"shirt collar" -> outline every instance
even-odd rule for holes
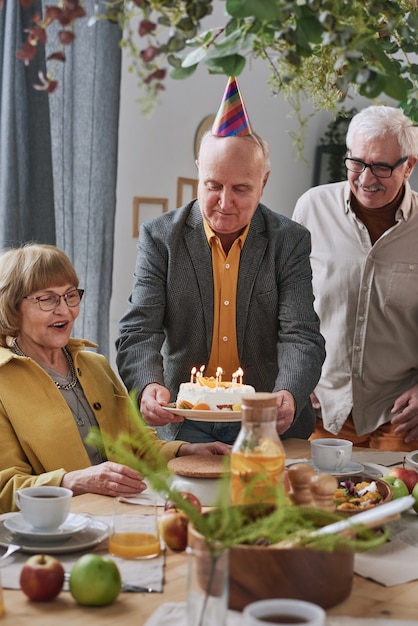
[[[407,222],[411,212],[411,188],[408,180],[404,182],[405,190],[403,199],[395,214],[396,219],[402,219]],[[351,193],[351,189],[348,180],[344,191],[345,207],[345,212],[348,213],[351,209],[350,205]]]
[[[210,245],[215,241],[220,241],[219,237],[216,235],[209,225],[207,221],[203,219],[204,228],[207,239]],[[248,233],[250,225],[249,222],[243,231],[237,238],[238,243],[241,249],[244,243]]]

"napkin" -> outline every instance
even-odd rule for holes
[[[372,579],[385,586],[393,586],[418,579],[418,521],[416,513],[411,510],[402,514],[399,520],[390,523],[390,541],[379,548],[355,555],[354,571],[361,576]]]
[[[174,623],[177,626],[188,626],[186,612],[186,603],[175,603],[171,602],[162,604],[158,608],[145,623],[144,626],[173,626]],[[355,618],[349,617],[327,616],[325,626],[416,626],[417,621],[409,621],[392,619],[368,618]],[[226,626],[243,626],[242,613],[234,611],[228,610]]]
[[[66,554],[57,554],[56,557],[62,564],[66,572],[70,572],[76,561],[85,553],[94,553],[109,556],[115,561],[121,573],[123,583],[133,585],[149,587],[158,592],[163,592],[163,580],[165,557],[164,552],[158,557],[151,559],[124,559],[114,556],[108,554],[107,543],[107,539],[105,541],[96,546],[83,551]],[[23,564],[28,559],[30,555],[25,553],[16,552],[5,560],[1,567],[1,575],[3,588],[16,589],[20,589],[19,580],[20,572]],[[95,518],[104,522],[109,525],[111,522],[111,516],[95,516]],[[1,520],[5,516],[0,516]]]
[[[366,553],[360,553],[355,555],[355,560],[354,569],[356,573],[366,578],[370,578],[386,586],[392,586],[418,579],[418,548],[411,546],[400,540],[395,540],[383,545],[379,548]]]
[[[158,494],[147,489],[143,492],[133,497],[119,497],[118,499],[123,502],[130,504],[147,505],[152,506],[150,505],[162,506],[165,504],[165,500]]]
[[[375,463],[381,466],[388,468],[394,465],[401,465],[405,457],[405,452],[400,451],[396,452],[390,451],[385,451],[369,449],[359,450],[358,449],[353,451],[352,456],[352,460],[362,464]]]
[[[177,603],[171,602],[162,604],[158,608],[145,623],[144,626],[173,626],[174,623],[177,626],[189,626],[186,613],[186,603]],[[228,610],[227,621],[227,626],[242,626],[242,614],[239,612]]]
[[[147,489],[136,496],[132,497],[119,497],[120,501],[132,504],[149,505],[164,506],[165,500],[162,496],[153,490],[148,486]],[[144,481],[145,483],[148,481]]]

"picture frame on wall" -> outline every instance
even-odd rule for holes
[[[198,179],[182,177],[178,177],[177,182],[177,198],[176,202],[178,208],[190,201],[197,197]]]
[[[168,198],[144,197],[135,196],[133,199],[133,230],[132,235],[135,239],[139,237],[140,212],[142,212],[143,221],[151,218],[156,215],[156,207],[160,206],[160,211],[157,213],[164,213],[168,211]]]

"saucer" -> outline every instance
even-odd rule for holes
[[[321,470],[321,469],[315,466],[312,462],[308,462],[307,464],[313,467],[317,473],[325,473],[336,476],[341,476],[360,473],[364,472],[365,468],[362,464],[354,462],[349,463],[342,469],[338,471]]]
[[[111,527],[107,524],[100,520],[90,516],[85,516],[86,524],[82,529],[72,535],[57,535],[53,541],[48,537],[36,535],[25,538],[21,535],[17,535],[7,529],[4,524],[8,518],[0,521],[0,546],[7,548],[11,543],[19,545],[22,552],[32,554],[38,554],[44,552],[51,554],[68,554],[85,550],[100,544],[108,538],[111,532]],[[83,516],[75,516],[79,518]]]
[[[80,531],[86,526],[88,519],[81,515],[69,514],[64,523],[55,531],[41,531],[33,529],[23,518],[20,512],[4,520],[4,526],[10,531],[23,537],[32,539],[35,538],[40,539],[44,542],[50,541],[55,542],[61,539],[69,537]]]

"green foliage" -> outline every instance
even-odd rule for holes
[[[416,99],[418,81],[418,67],[412,58],[417,51],[418,3],[411,0],[226,0],[223,20],[217,27],[204,30],[215,0],[134,0],[116,0],[109,3],[109,15],[124,27],[123,45],[129,49],[140,87],[144,87],[152,109],[164,84],[161,71],[171,68],[171,78],[186,79],[199,64],[204,64],[209,72],[238,76],[251,58],[260,58],[267,62],[271,72],[269,82],[274,93],[281,92],[298,108],[301,97],[310,99],[315,109],[335,110],[344,99],[350,87],[367,98],[374,99],[384,94],[396,101],[418,122]],[[140,36],[130,27],[134,18],[140,20]],[[143,20],[153,21],[155,29],[141,29]],[[159,51],[153,58],[143,52],[152,48]]]
[[[229,495],[229,479],[226,472],[221,482],[217,506],[203,514],[171,488],[171,484],[173,476],[159,447],[155,445],[150,431],[138,411],[135,396],[131,394],[131,412],[132,428],[130,434],[120,433],[117,440],[111,440],[97,428],[91,429],[85,441],[90,445],[111,450],[112,459],[138,470],[144,477],[151,488],[165,498],[175,503],[189,518],[198,532],[204,536],[209,547],[215,552],[238,544],[267,545],[282,543],[286,545],[308,546],[316,549],[327,550],[343,549],[358,550],[366,550],[382,544],[387,540],[387,533],[379,534],[361,526],[356,527],[357,535],[355,539],[334,535],[312,536],[312,531],[326,524],[341,520],[340,515],[309,507],[292,506],[288,503],[283,490],[277,490],[275,504],[245,507],[239,506],[230,506]]]

